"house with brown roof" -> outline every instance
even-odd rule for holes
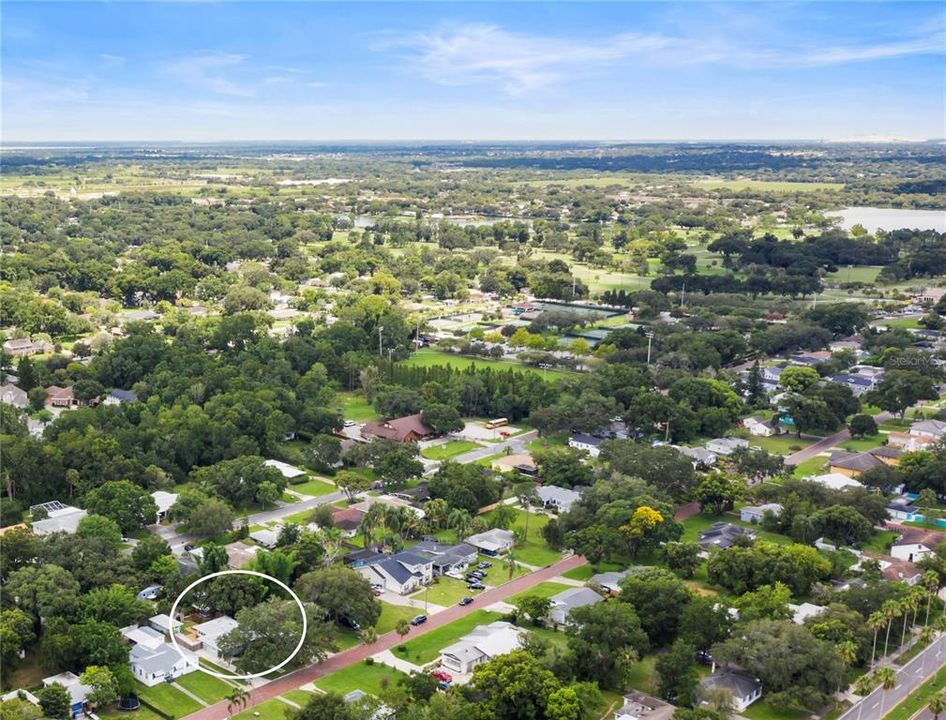
[[[46,404],[55,407],[71,408],[83,404],[74,397],[73,387],[62,387],[54,385],[46,389],[47,395]]]
[[[892,544],[890,552],[891,557],[912,563],[931,553],[938,547],[946,542],[946,533],[917,528],[905,531]]]
[[[399,418],[384,420],[378,423],[366,423],[362,428],[362,435],[401,442],[416,442],[434,435],[434,430],[427,425],[422,419],[420,413]]]
[[[3,352],[8,355],[15,357],[24,357],[52,351],[54,348],[52,344],[44,340],[34,341],[28,338],[18,338],[7,340],[3,345]]]
[[[899,458],[902,453],[899,449],[887,447],[879,447],[863,452],[836,452],[832,454],[828,462],[830,473],[838,473],[850,477],[854,477],[867,470],[883,465],[896,466],[899,462]]]
[[[331,514],[334,527],[340,530],[343,537],[353,537],[357,532],[365,513],[355,508],[345,508],[337,507],[332,509]]]

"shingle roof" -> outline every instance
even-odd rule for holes
[[[420,413],[403,417],[386,420],[380,423],[366,423],[362,429],[362,434],[368,434],[383,438],[402,441],[408,439],[412,433],[425,437],[434,433],[433,429],[423,422]]]

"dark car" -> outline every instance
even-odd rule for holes
[[[425,623],[429,618],[425,615],[417,615],[409,621],[412,626],[417,626]]]
[[[359,623],[347,617],[341,617],[338,622],[343,626],[351,629],[357,632],[361,630]]]
[[[485,561],[480,563],[476,566],[480,569],[487,569],[492,567],[492,563],[487,561]]]
[[[189,552],[195,549],[195,545],[187,543],[183,547],[185,551]]]
[[[484,573],[480,571],[476,571],[470,574],[470,575],[475,578],[477,579],[481,579],[485,577],[485,573]]]
[[[476,581],[478,582],[474,582],[468,583],[468,589],[473,590],[482,590],[486,587],[483,583]]]
[[[465,606],[470,604],[474,601],[472,597],[464,597],[459,601],[459,605],[461,606]]]
[[[704,650],[700,650],[695,653],[695,660],[701,664],[710,665],[713,663],[713,657],[708,651]]]

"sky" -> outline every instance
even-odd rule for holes
[[[26,2],[2,2],[2,17],[2,140],[10,141],[454,140],[632,140],[936,138],[946,137],[946,4],[938,2],[848,2],[482,3]]]

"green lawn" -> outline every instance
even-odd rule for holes
[[[202,672],[198,671],[183,676],[176,680],[177,683],[206,702],[211,704],[227,697],[234,690],[233,686],[222,680]]]
[[[410,596],[413,600],[424,601],[437,605],[446,606],[454,605],[461,599],[468,596],[472,597],[476,595],[476,591],[468,590],[465,582],[448,577],[440,576],[428,587]]]
[[[104,720],[164,720],[163,717],[142,704],[136,711],[124,711],[114,708],[106,712],[96,711],[97,715]]]
[[[253,706],[242,712],[231,717],[231,720],[286,720],[286,711],[294,711],[295,709],[283,702],[277,699],[271,699],[257,705]]]
[[[542,534],[542,530],[549,521],[549,517],[545,514],[529,513],[528,536],[526,542],[516,545],[512,553],[517,561],[533,566],[542,567],[553,563],[561,558],[561,553],[548,546]],[[521,509],[517,509],[517,518],[510,529],[518,533],[525,530],[526,512]]]
[[[823,456],[815,456],[796,465],[793,474],[796,478],[803,478],[811,475],[815,475],[824,471],[828,458]]]
[[[196,711],[202,707],[199,703],[165,682],[152,687],[148,687],[135,680],[135,691],[139,697],[145,700],[152,706],[173,717],[180,717]]]
[[[657,691],[657,680],[655,668],[656,659],[656,655],[648,655],[631,667],[627,677],[627,685],[637,690],[649,694],[655,694]]]
[[[387,603],[382,603],[382,611],[378,621],[375,626],[376,631],[380,634],[384,634],[393,630],[400,619],[404,619],[409,620],[418,614],[416,609],[409,607],[392,605]]]
[[[480,447],[477,443],[470,441],[461,441],[451,440],[444,444],[432,446],[421,451],[421,455],[427,459],[440,460],[451,458],[477,448]]]
[[[705,189],[722,189],[740,192],[749,191],[776,193],[814,192],[826,190],[840,190],[845,186],[841,183],[817,182],[775,181],[740,179],[714,179],[697,181],[694,185]]]
[[[531,596],[537,596],[543,598],[549,598],[565,590],[572,588],[573,586],[555,582],[548,581],[539,584],[530,589],[517,594],[511,597],[508,601],[514,604],[524,597]]]
[[[289,488],[294,491],[302,494],[316,497],[326,495],[337,491],[338,489],[335,485],[316,479],[312,479],[307,482],[295,485],[290,485]]]
[[[804,712],[795,710],[791,710],[784,707],[771,705],[764,697],[754,703],[741,713],[742,715],[750,720],[803,720],[811,714]]]
[[[422,665],[434,661],[439,655],[440,650],[452,644],[468,633],[477,626],[486,624],[501,618],[501,614],[482,610],[478,610],[454,622],[436,629],[394,648],[395,656],[417,665]]]
[[[316,694],[312,692],[303,690],[293,690],[283,694],[284,697],[294,702],[303,707],[307,704],[307,702]]]
[[[603,562],[598,565],[597,569],[590,564],[585,564],[562,573],[562,576],[574,580],[589,581],[594,574],[614,571],[618,572],[625,569],[624,564]]]
[[[376,696],[381,694],[383,687],[389,684],[395,684],[404,674],[394,669],[379,663],[368,665],[364,662],[360,662],[328,675],[316,681],[316,686],[327,692],[334,692],[344,695],[357,689]]]
[[[449,365],[459,370],[464,370],[470,367],[481,369],[489,368],[495,370],[515,370],[539,374],[549,379],[558,379],[576,375],[571,372],[528,367],[512,361],[499,361],[481,358],[467,357],[430,348],[424,348],[416,352],[403,363],[407,365],[421,367],[445,366]]]
[[[863,544],[862,549],[877,552],[883,554],[888,554],[892,541],[898,537],[900,533],[896,531],[875,531],[867,542]]]
[[[841,443],[840,447],[851,452],[863,452],[881,446],[886,439],[886,435],[879,433],[875,435],[856,439],[851,439]]]
[[[336,396],[336,405],[342,409],[343,416],[347,420],[354,420],[360,422],[366,422],[378,420],[380,416],[374,409],[370,402],[360,394],[352,392],[340,393]]]
[[[791,454],[812,444],[813,441],[804,439],[796,438],[794,435],[788,434],[768,437],[753,437],[749,439],[750,445],[758,446],[773,454],[786,456]]]

